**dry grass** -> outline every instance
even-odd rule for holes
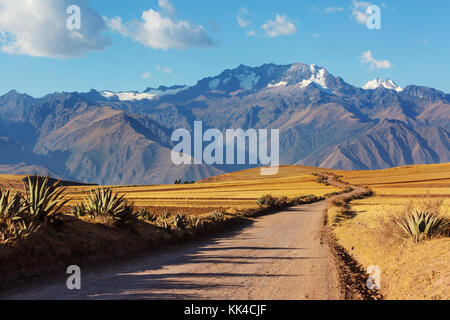
[[[312,173],[328,171],[343,176],[342,180],[355,184],[368,186],[376,193],[375,197],[353,201],[351,209],[346,206],[334,207],[329,210],[329,222],[332,226],[339,243],[364,266],[377,265],[381,267],[383,293],[387,299],[449,299],[450,277],[450,242],[448,238],[438,238],[425,241],[416,244],[399,240],[394,234],[398,231],[389,220],[393,213],[400,212],[409,206],[412,200],[416,201],[415,206],[421,206],[416,200],[424,200],[428,201],[442,199],[441,214],[448,215],[450,207],[450,164],[414,166],[377,171],[348,172],[295,166],[281,167],[278,176],[259,176],[259,170],[249,170],[211,178],[193,185],[127,186],[112,186],[113,190],[122,194],[137,207],[145,207],[151,212],[160,215],[167,213],[173,216],[181,212],[193,218],[197,217],[207,219],[213,211],[225,212],[225,219],[230,219],[243,210],[251,210],[257,206],[257,199],[267,194],[277,197],[286,196],[291,198],[312,194],[320,196],[334,192],[340,192],[339,188],[318,183]],[[83,228],[87,243],[82,245],[85,251],[100,252],[103,245],[110,242],[109,237],[121,242],[124,234],[122,231],[104,225],[108,221],[98,221],[94,223],[80,220],[69,228]],[[168,234],[154,225],[140,221],[138,233],[142,233],[137,242],[145,241],[145,247],[160,242],[152,238],[164,239]],[[74,186],[68,188],[69,196],[73,198],[72,204],[78,203],[94,187],[86,186]],[[23,177],[0,176],[0,184],[7,186],[11,183],[20,189]],[[96,243],[97,233],[101,230],[102,242]],[[59,241],[66,241],[63,235],[58,233]],[[68,251],[72,250],[71,244],[67,243]]]
[[[420,211],[434,212],[450,218],[450,164],[412,166],[379,171],[357,172],[339,172],[345,181],[355,184],[366,185],[375,191],[376,196],[352,202],[352,217],[343,220],[340,208],[334,207],[329,209],[329,221],[340,244],[350,252],[363,266],[378,265],[382,271],[382,291],[387,299],[450,299],[450,241],[448,237],[438,237],[415,244],[411,241],[405,241],[394,219],[405,212]]]
[[[222,177],[218,177],[216,182],[205,182],[192,185],[136,186],[112,186],[113,191],[125,196],[127,200],[135,204],[135,212],[142,207],[148,210],[147,220],[142,214],[138,220],[118,226],[110,215],[97,215],[92,217],[84,212],[79,218],[68,214],[62,216],[60,224],[45,223],[45,227],[27,237],[7,244],[0,241],[0,283],[20,276],[37,274],[48,271],[65,264],[81,264],[101,259],[115,257],[130,253],[146,250],[173,242],[183,241],[226,228],[230,225],[244,221],[249,217],[272,212],[281,205],[290,205],[307,202],[317,197],[304,197],[312,194],[319,198],[327,193],[338,192],[339,188],[317,184],[310,170],[296,171],[295,176],[283,169],[284,175],[279,177],[261,178],[253,170],[254,180],[243,177],[249,172],[237,173],[235,181],[220,181]],[[70,205],[82,204],[84,199],[95,186],[72,186],[67,189],[67,197],[74,199],[63,209],[70,214]],[[23,189],[22,177],[8,176],[0,176],[1,181],[7,186],[11,183],[15,183],[17,189]],[[274,207],[257,205],[257,200],[268,193],[277,198]],[[287,203],[282,196],[287,196],[294,200]]]
[[[341,189],[333,186],[327,186],[317,183],[315,177],[311,175],[317,168],[295,167],[281,167],[278,175],[272,176],[261,176],[258,170],[247,170],[207,179],[197,184],[183,185],[130,186],[111,186],[114,191],[125,195],[128,200],[134,203],[136,207],[149,207],[156,213],[168,212],[175,213],[182,212],[189,215],[202,215],[210,213],[216,210],[224,210],[231,212],[238,210],[257,208],[256,200],[269,193],[275,197],[284,197],[293,198],[312,194],[318,196],[323,196],[329,193],[342,191]],[[85,186],[77,186],[68,188],[69,197],[74,200],[69,204],[79,203],[86,194],[93,187]]]

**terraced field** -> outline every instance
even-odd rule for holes
[[[110,186],[115,191],[123,194],[138,207],[149,207],[157,211],[165,211],[170,212],[181,211],[187,214],[198,214],[207,213],[220,208],[229,211],[253,208],[257,206],[256,200],[265,195],[270,194],[275,197],[285,196],[290,198],[313,194],[320,196],[341,190],[339,188],[318,183],[312,173],[319,170],[315,168],[297,167],[281,167],[278,176],[259,176],[259,170],[249,170],[207,179],[196,184],[178,185],[134,186]],[[93,186],[77,186],[68,188],[69,197],[73,199],[72,203],[79,202]]]

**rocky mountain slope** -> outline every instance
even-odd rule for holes
[[[216,128],[222,131],[230,128],[280,129],[280,155],[282,164],[300,164],[345,169],[378,169],[402,165],[445,162],[449,162],[450,95],[432,88],[417,86],[398,87],[392,80],[375,79],[362,88],[354,87],[319,66],[300,64],[288,65],[267,64],[256,68],[241,66],[201,80],[194,86],[182,86],[149,88],[143,92],[99,92],[92,90],[86,93],[55,93],[38,99],[12,91],[0,97],[0,171],[7,173],[21,173],[25,170],[46,170],[65,179],[104,184],[139,184],[172,183],[175,179],[194,180],[247,167],[230,165],[214,166],[202,165],[174,166],[169,155],[174,144],[170,140],[173,130],[180,128],[192,129],[195,120],[203,121],[205,129]]]

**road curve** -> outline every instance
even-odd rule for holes
[[[278,213],[253,219],[248,224],[225,232],[218,236],[193,242],[180,246],[166,248],[110,265],[82,270],[82,290],[69,291],[66,287],[66,277],[61,277],[19,288],[0,294],[0,299],[54,299],[58,300],[75,299],[171,299],[244,300],[296,300],[341,299],[341,292],[336,271],[327,245],[321,243],[322,214],[327,205],[327,200],[312,204],[293,207]]]

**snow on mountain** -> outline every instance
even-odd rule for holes
[[[286,81],[280,81],[280,82],[273,84],[268,84],[267,87],[268,88],[285,87],[288,83]]]
[[[152,100],[158,97],[162,97],[163,96],[176,94],[188,88],[187,86],[180,86],[166,87],[162,86],[157,89],[152,88],[148,88],[142,93],[136,91],[122,92],[102,91],[101,94],[104,98],[111,99],[116,98],[122,101],[135,101],[148,100]]]
[[[301,88],[307,87],[311,84],[315,84],[329,91],[336,82],[336,78],[329,74],[327,70],[314,64],[310,64],[294,63],[296,64],[284,65],[265,64],[259,67],[251,67],[243,65],[231,70],[226,70],[218,76],[206,78],[200,81],[198,87],[203,89],[219,92],[233,93],[237,92],[261,90],[265,88],[272,89],[291,86],[297,86]]]
[[[146,100],[144,99],[151,100],[153,99],[157,96],[153,94],[134,92],[120,92],[102,91],[101,94],[104,97],[108,99],[116,98],[120,100],[121,101],[137,101]]]
[[[374,90],[381,87],[399,92],[403,91],[404,90],[393,81],[389,79],[388,79],[384,81],[382,79],[378,78],[373,80],[366,83],[363,87],[363,89],[368,90]]]
[[[304,80],[300,83],[300,87],[306,87],[310,85],[311,83],[315,83],[325,89],[329,89],[326,83],[327,70],[326,72],[326,70],[322,68],[318,68],[315,64],[311,65],[310,64],[311,76],[309,79]]]

